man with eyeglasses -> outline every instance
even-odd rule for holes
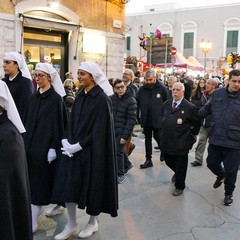
[[[135,99],[130,94],[126,92],[126,87],[123,81],[119,79],[114,81],[113,87],[115,94],[110,97],[112,101],[115,132],[117,152],[118,176],[118,183],[120,184],[124,182],[126,178],[126,174],[132,165],[130,161],[125,162],[125,158],[128,158],[124,151],[124,147],[132,133],[134,126],[136,122],[137,110],[137,104]],[[125,165],[128,164],[128,166]]]
[[[27,112],[30,96],[33,94],[34,90],[33,85],[31,80],[31,76],[26,63],[23,56],[20,53],[16,52],[6,52],[4,55],[3,64],[3,68],[5,73],[5,77],[2,79],[7,85],[13,98],[20,116],[23,123],[25,126],[26,120]]]
[[[240,162],[240,70],[234,68],[229,74],[229,81],[226,88],[219,88],[213,93],[211,101],[208,101],[199,111],[199,116],[203,118],[211,114],[211,118],[209,136],[209,143],[207,161],[207,166],[217,177],[217,178],[213,185],[215,189],[219,187],[224,183],[225,196],[223,202],[223,204],[227,206],[233,204],[233,192],[235,188],[235,184],[237,179],[237,175]]]

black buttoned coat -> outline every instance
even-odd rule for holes
[[[164,103],[163,108],[162,130],[161,133],[161,149],[162,153],[165,153],[169,155],[187,155],[193,143],[193,135],[197,135],[200,128],[201,122],[198,117],[197,112],[197,107],[185,99],[183,99],[180,105],[174,110],[172,108],[172,99],[169,99]]]

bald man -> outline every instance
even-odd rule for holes
[[[197,146],[195,152],[195,162],[194,160],[191,164],[193,167],[202,166],[203,162],[203,158],[209,135],[210,124],[211,120],[211,115],[209,115],[209,116],[205,118],[200,129],[198,137],[198,141]],[[219,84],[218,78],[211,78],[206,81],[206,88],[203,93],[201,99],[201,105],[203,106],[208,102],[206,101],[210,101],[213,93],[218,87],[218,82]]]
[[[172,95],[173,99],[167,100],[163,105],[163,115],[161,137],[161,150],[164,155],[165,161],[168,167],[172,169],[174,173],[172,178],[172,182],[175,182],[175,189],[173,193],[174,196],[178,196],[182,194],[185,187],[185,182],[187,170],[188,162],[188,157],[189,149],[191,149],[193,144],[194,136],[198,134],[200,126],[200,122],[197,113],[197,107],[193,104],[188,101],[184,98],[184,94],[185,88],[183,83],[178,82],[173,85],[172,90]]]

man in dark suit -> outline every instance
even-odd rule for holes
[[[145,74],[145,84],[140,87],[138,94],[137,100],[139,109],[140,121],[142,127],[144,131],[145,137],[145,143],[146,159],[144,163],[140,165],[140,169],[151,167],[153,166],[152,159],[152,136],[153,136],[159,147],[160,141],[161,124],[162,118],[162,109],[163,103],[167,100],[168,96],[167,90],[165,86],[157,80],[156,72],[152,70],[148,70]],[[163,161],[163,157],[159,160]]]
[[[172,91],[172,95],[173,99],[170,99],[165,102],[163,106],[163,115],[161,137],[161,144],[160,144],[162,153],[164,156],[167,166],[173,170],[175,174],[173,175],[172,182],[175,182],[175,189],[173,193],[174,196],[178,196],[182,194],[185,187],[185,180],[187,171],[188,161],[188,157],[189,149],[192,148],[194,136],[197,135],[200,127],[200,122],[198,118],[197,111],[197,107],[188,101],[184,97],[184,93],[185,89],[183,83],[178,82],[173,85]]]

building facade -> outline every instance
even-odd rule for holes
[[[125,6],[124,1],[116,0],[90,0],[86,1],[72,0],[0,0],[0,78],[4,75],[2,61],[4,52],[11,51],[22,52],[31,70],[37,62],[50,61],[59,72],[64,81],[64,73],[71,70],[76,80],[77,74],[77,68],[81,61],[93,61],[98,63],[106,74],[108,78],[122,76],[125,44],[124,25],[125,27]]]
[[[216,72],[218,68],[228,68],[227,57],[229,53],[234,52],[240,53],[240,19],[239,15],[240,9],[240,3],[236,4],[232,4],[198,8],[163,10],[161,12],[161,4],[157,8],[151,7],[148,12],[137,14],[126,15],[126,33],[128,40],[127,56],[136,56],[138,59],[146,61],[146,52],[143,48],[139,46],[140,41],[138,37],[143,35],[144,33],[148,35],[158,29],[166,36],[173,37],[173,46],[185,57],[193,56],[203,65],[205,60],[207,68],[211,68]],[[207,53],[205,58],[203,51],[200,47],[200,43],[203,39],[211,42],[212,46]]]

